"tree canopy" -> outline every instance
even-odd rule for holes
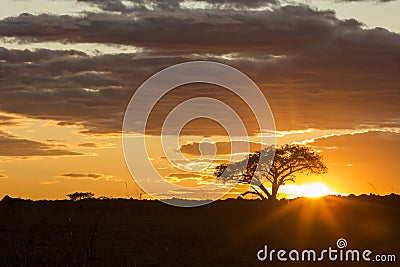
[[[70,199],[70,200],[75,201],[85,199],[89,199],[93,198],[95,194],[94,194],[90,192],[74,192],[76,193],[72,193],[67,195]]]
[[[279,187],[290,181],[294,182],[296,175],[301,173],[308,174],[323,174],[327,172],[327,168],[323,162],[321,154],[309,146],[293,145],[288,145],[290,144],[277,147],[269,147],[257,152],[249,154],[244,160],[229,164],[225,163],[218,165],[215,169],[214,176],[223,181],[229,182],[229,181],[252,185],[249,190],[241,195],[254,194],[263,199],[267,199],[276,200]],[[264,184],[267,180],[271,185],[271,191],[267,189]],[[261,162],[260,157],[263,159]]]

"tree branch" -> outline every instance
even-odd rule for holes
[[[259,186],[260,189],[266,194],[269,199],[271,198],[271,193],[267,190],[269,189],[265,188],[265,186],[261,183]]]
[[[257,191],[247,191],[243,193],[242,192],[241,196],[246,196],[248,194],[253,194],[258,196],[259,198],[260,196],[260,199],[264,200],[267,198],[259,192]]]
[[[307,168],[308,167],[304,166],[303,167],[291,170],[291,171],[283,176],[279,179],[279,182],[284,182],[288,176],[292,175],[292,174]],[[291,179],[293,179],[292,177]],[[290,180],[289,178],[288,180]]]

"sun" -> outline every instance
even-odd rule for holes
[[[325,196],[332,194],[336,194],[338,193],[332,190],[324,183],[317,182],[315,183],[310,183],[298,185],[285,185],[283,189],[283,193],[287,195],[287,196],[291,198],[300,197],[317,198]]]

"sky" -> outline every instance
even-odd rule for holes
[[[141,84],[154,73],[174,64],[195,60],[208,60],[228,64],[247,74],[258,86],[268,101],[275,120],[277,144],[297,143],[311,146],[322,154],[329,170],[327,174],[315,176],[298,175],[296,184],[324,183],[334,192],[346,194],[379,194],[400,193],[399,178],[400,136],[400,25],[396,16],[400,10],[400,1],[344,1],[216,0],[211,1],[115,0],[111,1],[87,0],[5,0],[0,11],[0,197],[6,195],[34,199],[63,199],[67,194],[78,191],[89,191],[102,196],[139,198],[146,195],[134,181],[125,163],[121,138],[123,118],[130,99]],[[250,109],[235,95],[222,88],[203,84],[179,87],[169,93],[154,107],[146,131],[146,142],[151,160],[161,174],[174,183],[187,186],[198,186],[211,179],[212,167],[197,173],[178,170],[166,160],[161,145],[160,129],[168,113],[178,104],[193,97],[213,97],[232,107],[242,119],[250,136],[252,150],[258,149],[259,131]],[[223,162],[229,155],[229,141],[223,128],[208,120],[195,120],[186,125],[180,135],[180,149],[190,160],[199,158],[199,143],[206,138],[215,142],[218,154],[215,163]],[[243,191],[239,187],[230,194],[234,196]]]

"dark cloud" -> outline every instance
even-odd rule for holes
[[[24,115],[32,118],[58,120],[60,125],[80,125],[84,133],[120,133],[125,109],[136,88],[152,74],[170,65],[195,59],[219,61],[234,66],[248,74],[260,87],[270,103],[279,130],[314,128],[355,128],[398,124],[400,96],[400,35],[381,28],[367,29],[357,20],[339,20],[333,11],[316,10],[303,5],[286,5],[255,12],[243,10],[219,9],[172,11],[167,8],[162,12],[156,10],[132,14],[100,13],[86,13],[79,16],[35,15],[23,14],[0,21],[0,36],[18,37],[20,41],[96,42],[133,45],[143,47],[143,52],[133,54],[101,55],[91,56],[75,50],[68,51],[40,49],[32,51],[0,48],[0,110]],[[158,134],[166,114],[176,105],[194,96],[210,96],[225,102],[235,109],[246,122],[252,134],[258,130],[248,108],[225,90],[204,86],[196,89],[182,88],[159,102],[152,115],[148,134]],[[214,124],[202,121],[185,134],[221,133]],[[119,1],[90,1],[99,6],[111,4],[118,6]],[[262,1],[251,1],[249,5],[257,6]]]
[[[166,10],[174,10],[179,9],[179,4],[183,1],[177,0],[155,0],[151,1],[137,0],[125,1],[125,3],[120,0],[111,0],[107,1],[101,0],[76,0],[79,2],[84,2],[95,6],[105,11],[116,12],[128,13],[135,12],[144,12],[149,10],[149,6],[151,5],[153,9]],[[125,4],[128,2],[130,4]]]
[[[330,52],[324,48],[314,54],[298,56],[294,55],[276,59],[265,56],[261,56],[254,60],[244,57],[235,58],[228,60],[210,56],[202,58],[226,63],[246,72],[260,87],[268,99],[275,117],[278,129],[283,130],[310,128],[353,128],[362,125],[381,125],[396,122],[400,114],[398,109],[400,80],[398,74],[400,67],[400,53],[396,54],[396,47],[382,44],[359,53],[355,48],[339,51],[341,46],[353,46],[344,42],[332,45]],[[60,121],[59,125],[80,125],[85,133],[116,133],[121,131],[123,116],[129,100],[138,86],[150,75],[167,66],[192,59],[188,56],[174,57],[160,57],[147,54],[131,54],[88,56],[59,56],[59,51],[51,51],[53,58],[38,59],[30,64],[2,62],[0,85],[0,110],[11,113],[22,114],[31,118],[48,119]],[[206,96],[213,97],[225,102],[237,111],[245,121],[249,121],[250,132],[256,129],[255,121],[251,119],[251,111],[233,95],[224,90],[209,86],[198,86],[193,88],[187,87],[176,90],[159,102],[152,114],[149,133],[158,134],[163,121],[170,110],[179,103],[194,96]],[[215,133],[216,126],[208,122],[198,124],[192,132],[196,134]],[[372,37],[360,36],[366,43]],[[208,124],[207,128],[212,131],[204,131],[204,124]],[[13,54],[18,54],[13,50],[8,50]]]
[[[0,156],[24,157],[41,156],[69,156],[84,155],[81,153],[75,152],[63,149],[56,148],[59,147],[54,145],[16,137],[1,131],[0,132],[0,145],[1,149],[0,152]]]
[[[38,49],[34,51],[28,50],[29,49],[23,50],[10,50],[0,47],[0,59],[9,63],[17,63],[36,62],[40,62],[54,59],[55,53],[57,53],[57,56],[61,59],[76,56],[85,56],[86,54],[80,51],[75,50],[71,50],[63,51],[62,50],[56,51],[45,49]]]
[[[129,84],[121,89],[125,82],[117,74],[115,78],[105,72],[114,71],[118,73],[119,68],[124,68],[125,77],[130,76],[128,67],[132,56],[123,56],[91,58],[87,55],[78,57],[72,52],[66,55],[65,51],[39,50],[30,53],[26,53],[29,57],[30,64],[16,63],[15,57],[20,58],[17,51],[2,49],[1,60],[0,81],[1,86],[0,109],[41,119],[52,119],[60,121],[60,125],[81,125],[87,130],[99,133],[118,132],[120,127],[124,109],[132,93],[128,88]],[[35,52],[39,55],[34,56]]]
[[[148,14],[132,16],[121,14],[92,13],[79,17],[66,15],[62,16],[43,14],[39,15],[23,14],[16,17],[10,17],[0,21],[0,36],[18,37],[22,40],[81,42],[128,44],[155,49],[184,51],[192,53],[198,51],[215,52],[219,51],[228,52],[260,51],[278,54],[313,48],[327,42],[337,34],[360,30],[361,24],[354,20],[342,21],[336,18],[334,11],[319,11],[306,6],[288,6],[256,12],[224,10],[198,10],[186,12],[152,12]]]
[[[83,2],[94,5],[105,11],[127,13],[140,11],[141,12],[150,11],[149,7],[151,6],[151,10],[170,11],[181,10],[181,5],[186,1],[182,0],[153,0],[149,1],[143,0],[130,0],[123,2],[120,0],[76,0],[79,2]],[[208,4],[212,8],[235,8],[239,9],[264,7],[268,5],[275,5],[279,4],[279,0],[218,0],[196,1],[196,0],[191,3],[204,3]]]

